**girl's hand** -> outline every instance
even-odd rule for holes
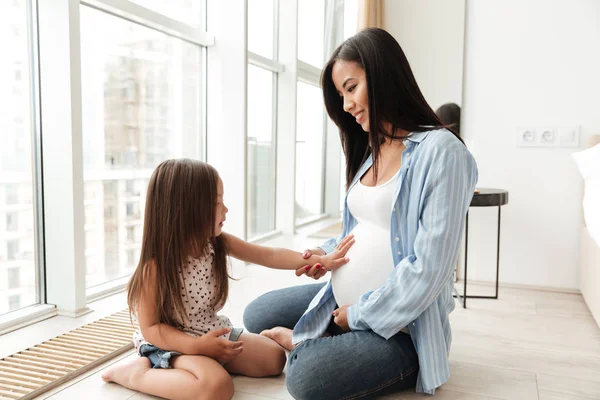
[[[355,242],[354,235],[350,234],[343,239],[338,245],[334,251],[329,254],[325,255],[321,257],[321,263],[327,271],[331,271],[336,269],[344,265],[349,261],[349,257],[345,257],[347,252],[352,246]]]
[[[223,365],[237,357],[243,350],[243,342],[239,341],[235,342],[219,337],[231,331],[231,328],[221,328],[209,332],[198,338],[198,350],[196,354],[211,357]]]
[[[320,248],[316,248],[314,249],[306,249],[302,256],[304,260],[305,259],[308,259],[313,255],[323,256],[327,254]]]
[[[322,255],[320,258],[320,262],[313,265],[314,266],[307,265],[296,270],[296,275],[299,276],[304,274],[317,280],[324,276],[327,272],[338,268],[347,263],[350,260],[345,256],[350,247],[355,243],[354,237],[351,233],[341,241],[333,252],[327,255]],[[302,257],[306,259],[313,255],[312,250],[306,250]],[[325,253],[320,249],[319,249],[322,254]]]
[[[333,311],[334,321],[343,331],[350,331],[350,329],[348,325],[347,316],[347,309],[348,307],[349,306],[345,305]]]

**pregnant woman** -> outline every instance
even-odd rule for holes
[[[477,168],[473,158],[461,140],[440,121],[423,97],[403,52],[393,37],[382,29],[366,29],[345,41],[333,54],[321,73],[325,106],[330,117],[338,126],[346,160],[347,195],[343,212],[343,233],[304,255],[331,253],[344,237],[354,234],[355,243],[347,253],[348,263],[333,272],[329,283],[292,287],[268,293],[251,302],[245,310],[244,323],[247,329],[270,337],[289,350],[286,377],[287,390],[297,399],[352,399],[370,397],[389,391],[412,387],[417,391],[431,394],[450,377],[448,356],[452,337],[448,315],[453,310],[452,277],[465,217],[477,179]],[[325,273],[317,263],[306,273],[318,279]]]

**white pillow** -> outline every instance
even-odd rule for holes
[[[583,206],[584,216],[587,228],[595,242],[600,246],[600,143],[592,147],[573,154],[573,156],[585,181],[585,186],[583,202]]]

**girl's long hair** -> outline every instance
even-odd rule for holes
[[[214,264],[213,269],[217,287],[215,304],[226,300],[228,295],[227,250],[224,236],[215,236],[215,228],[217,201],[218,173],[212,166],[203,162],[189,159],[176,159],[162,162],[153,173],[149,181],[146,200],[141,254],[137,268],[128,284],[128,304],[131,311],[136,314],[143,287],[150,284],[156,285],[156,320],[162,323],[178,327],[184,324],[187,319],[183,303],[179,270],[183,267],[189,255],[205,254],[210,243],[214,250]],[[144,282],[148,267],[155,268],[156,282]]]
[[[407,137],[395,135],[397,129],[413,132],[422,131],[445,127],[428,104],[418,86],[407,59],[398,42],[387,31],[377,28],[366,28],[348,39],[335,50],[322,71],[321,80],[325,106],[330,117],[339,129],[340,137],[346,160],[346,184],[348,188],[363,162],[371,153],[374,160],[373,168],[375,177],[377,176],[379,148],[386,138],[394,140],[402,140]],[[351,114],[344,111],[343,100],[339,95],[332,79],[333,66],[338,59],[357,63],[365,72],[368,94],[368,109],[370,132],[365,133]],[[391,124],[391,130],[386,129],[385,123]]]

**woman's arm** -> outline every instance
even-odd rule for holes
[[[230,234],[224,233],[229,252],[234,257],[243,261],[261,265],[271,268],[276,269],[297,270],[307,265],[322,264],[326,270],[334,269],[346,263],[348,259],[344,257],[346,253],[355,241],[352,236],[347,237],[338,247],[338,249],[328,256],[321,256],[313,254],[309,258],[304,258],[302,253],[282,248],[277,248],[252,244],[242,240]]]
[[[190,355],[204,355],[222,361],[228,361],[234,358],[242,351],[242,342],[232,342],[219,336],[227,333],[230,329],[218,329],[199,337],[192,336],[175,327],[159,322],[155,316],[157,293],[156,285],[157,278],[155,265],[151,262],[144,267],[144,285],[138,305],[137,317],[143,337],[149,342],[163,350],[170,350]]]

